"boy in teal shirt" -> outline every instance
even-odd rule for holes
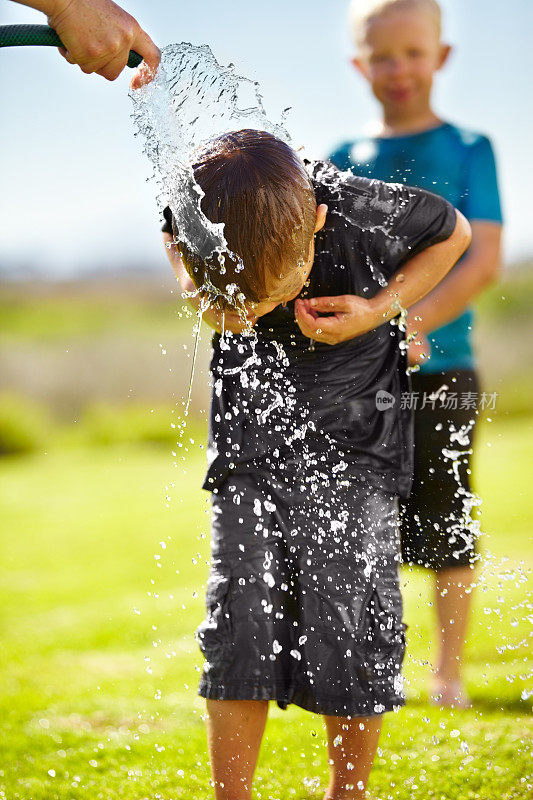
[[[480,395],[472,344],[473,313],[470,304],[484,287],[495,278],[499,267],[502,218],[494,157],[489,138],[440,119],[431,106],[433,76],[446,62],[451,48],[440,40],[441,12],[436,0],[353,0],[350,11],[358,53],[352,62],[368,81],[383,110],[382,122],[374,135],[343,143],[329,157],[337,167],[367,177],[412,185],[438,193],[458,208],[470,221],[473,234],[470,250],[440,285],[409,311],[408,329],[419,340],[410,346],[410,362],[421,367],[412,377],[412,394],[405,400],[415,412],[415,471],[412,495],[404,506],[402,524],[402,553],[404,561],[424,566],[434,571],[440,646],[433,697],[443,705],[467,705],[461,674],[461,661],[471,596],[472,568],[475,558],[475,526],[468,517],[472,499],[469,481],[469,454],[465,451],[458,471],[459,484],[443,449],[469,450]],[[459,447],[451,444],[450,433],[465,431]]]

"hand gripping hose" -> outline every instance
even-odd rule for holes
[[[38,25],[21,24],[15,25],[0,26],[0,47],[21,46],[49,46],[62,47],[64,46],[55,30],[46,25]],[[140,65],[143,59],[137,52],[130,50],[127,67],[134,68]]]

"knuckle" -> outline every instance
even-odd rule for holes
[[[142,32],[142,28],[133,16],[128,15],[127,19],[125,22],[124,29],[127,36],[133,38],[137,35]]]
[[[124,47],[126,43],[121,35],[114,35],[110,41],[107,49],[108,53],[113,54],[113,55],[119,53]]]
[[[139,26],[133,19],[122,31],[121,42],[122,46],[127,46],[129,47],[141,31]]]
[[[131,37],[122,30],[116,30],[108,43],[107,52],[113,55],[117,55],[126,49],[129,50],[134,37]]]
[[[120,31],[119,44],[119,49],[126,47],[130,48],[131,45],[141,31],[140,27],[132,17],[125,24]]]
[[[107,48],[101,43],[97,42],[93,40],[88,42],[85,48],[85,58],[87,62],[95,61],[103,57],[106,53]]]

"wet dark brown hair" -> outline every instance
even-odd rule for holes
[[[307,261],[309,248],[315,227],[317,206],[312,184],[301,160],[287,144],[267,132],[252,130],[242,130],[217,137],[201,148],[193,165],[195,179],[205,194],[201,202],[202,211],[212,223],[225,223],[224,234],[230,250],[240,258],[233,259],[229,253],[223,256],[224,272],[216,254],[205,262],[180,242],[178,246],[185,266],[197,288],[209,282],[224,294],[228,285],[234,284],[247,300],[258,302],[269,298],[268,286],[272,287],[278,278],[285,277],[303,261]]]

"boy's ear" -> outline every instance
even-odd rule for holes
[[[328,210],[328,206],[325,204],[320,204],[317,208],[317,217],[315,226],[314,233],[316,233],[322,229],[325,223]]]
[[[365,79],[368,79],[368,72],[366,62],[362,59],[356,56],[355,56],[350,59],[350,63],[354,66],[356,70],[362,74]]]
[[[437,69],[440,70],[448,61],[453,50],[452,46],[445,44],[440,44],[440,51],[438,60],[437,65]]]

